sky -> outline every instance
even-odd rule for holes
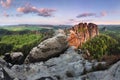
[[[65,25],[72,25],[77,24],[81,22],[91,22],[97,24],[113,24],[117,25],[120,24],[120,0],[0,0],[0,25],[7,25],[24,24],[45,24],[60,25],[64,24]]]

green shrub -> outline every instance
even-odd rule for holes
[[[117,41],[118,41],[118,45],[117,43],[116,48],[114,52],[116,53],[114,54],[120,54],[120,31],[107,31],[103,33],[107,35],[108,35],[113,38]]]
[[[9,52],[13,49],[13,45],[11,44],[1,43],[0,41],[0,55],[4,55],[4,53]]]
[[[116,46],[118,42],[114,39],[106,35],[99,35],[89,40],[85,43],[83,44],[82,49],[87,49],[90,53],[93,58],[100,58],[104,55],[107,54],[114,53],[114,52],[116,48]]]

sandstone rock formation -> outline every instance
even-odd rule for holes
[[[90,23],[89,24],[85,23],[78,23],[80,24],[76,25],[70,29],[70,36],[68,37],[69,45],[71,46],[75,46],[75,48],[81,47],[83,43],[87,41],[88,39],[92,38],[97,35],[99,34],[98,28],[96,24]]]
[[[54,56],[57,56],[63,52],[68,46],[67,39],[65,34],[61,34],[61,33],[57,35],[52,38],[50,38],[42,42],[36,47],[33,48],[27,57],[25,61],[25,63],[34,62],[36,62],[46,60]]]

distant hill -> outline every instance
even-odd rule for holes
[[[107,31],[112,31],[119,32],[120,30],[120,25],[100,25],[97,27],[101,30],[100,31],[104,28],[106,28]]]
[[[5,29],[11,31],[19,31],[28,30],[33,31],[45,29],[60,29],[58,28],[63,29],[71,27],[71,25],[35,25],[31,24],[33,25],[27,24],[21,24],[19,25],[10,25],[4,26],[0,26],[0,29]]]

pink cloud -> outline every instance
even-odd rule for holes
[[[112,15],[120,14],[120,10],[115,11],[117,10],[113,10],[111,11],[102,11],[100,14],[100,16],[105,16],[113,14]]]
[[[53,9],[50,9],[42,8],[37,11],[39,12],[38,15],[41,16],[52,16],[52,14],[51,13],[57,10]]]
[[[91,12],[87,13],[82,13],[77,16],[77,18],[89,17],[93,16],[91,17],[103,17],[108,15],[109,13],[105,11],[102,11],[98,13],[89,13]]]
[[[79,14],[77,17],[77,18],[88,17],[92,16],[96,16],[96,14],[94,13],[81,13],[83,14]]]
[[[12,2],[12,0],[8,0],[4,1],[5,0],[0,0],[0,2],[1,6],[5,8],[9,8]]]
[[[52,13],[56,11],[55,9],[41,8],[37,8],[34,6],[29,5],[31,4],[27,4],[23,7],[21,7],[17,8],[17,11],[25,14],[32,13],[34,13],[38,15],[39,16],[48,17],[52,16]]]
[[[117,25],[115,24],[119,25],[120,23],[120,21],[118,20],[103,20],[105,21],[101,20],[103,21],[92,21],[92,23],[99,24],[109,25],[111,25],[109,24],[114,25],[112,24]]]

